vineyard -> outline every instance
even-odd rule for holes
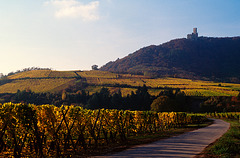
[[[100,71],[83,71],[78,73],[81,77],[86,78],[86,80],[89,85],[86,89],[91,94],[97,92],[100,88],[98,87],[107,87],[113,94],[116,90],[120,89],[124,91],[123,95],[131,94],[131,92],[136,90],[136,87],[146,85],[149,89],[149,93],[152,95],[158,95],[163,89],[170,88],[178,88],[185,92],[186,96],[236,96],[240,93],[238,91],[240,88],[240,84],[223,83],[219,83],[208,81],[203,81],[186,79],[174,78],[163,78],[151,79],[145,76],[138,75],[122,74],[116,74],[108,72]]]
[[[76,80],[74,79],[63,79],[59,78],[61,79],[34,79],[16,80],[11,82],[0,86],[0,93],[15,93],[19,90],[23,91],[24,90],[29,89],[33,91],[38,93],[45,92],[54,91],[52,90],[59,88],[57,87],[66,85],[65,86],[64,88],[66,88],[70,85],[67,83],[71,83]]]
[[[158,113],[150,111],[133,111],[111,110],[100,109],[98,110],[89,110],[76,106],[66,106],[58,107],[51,105],[42,105],[38,106],[30,104],[20,104],[6,103],[0,106],[0,151],[2,156],[15,157],[21,157],[21,155],[28,157],[35,157],[58,156],[77,155],[86,152],[90,149],[97,148],[105,144],[121,142],[125,141],[131,136],[136,136],[143,133],[155,133],[159,131],[165,131],[172,128],[182,127],[188,124],[195,123],[199,124],[206,120],[206,117],[199,115],[172,112],[170,113]]]
[[[51,70],[31,70],[33,71],[28,71],[15,74],[8,77],[10,79],[14,79],[29,78],[37,78],[44,77],[48,77],[51,72]]]
[[[78,71],[77,73],[78,75],[83,77],[86,78],[117,78],[118,76],[117,74],[105,71],[96,71],[92,70],[94,71]]]
[[[59,71],[51,71],[51,72],[48,77],[53,78],[66,78],[77,77],[77,74],[75,72],[71,71],[61,71],[63,72]]]
[[[68,87],[76,85],[79,81],[85,83],[84,90],[88,91],[91,94],[98,92],[102,87],[108,88],[112,94],[121,89],[123,96],[126,96],[132,92],[136,91],[137,87],[145,85],[147,86],[151,95],[158,95],[162,90],[170,88],[178,88],[182,91],[188,96],[238,96],[240,88],[240,84],[226,83],[220,83],[209,81],[192,80],[188,79],[174,78],[158,78],[154,79],[146,76],[126,74],[120,74],[103,71],[91,70],[93,71],[64,71],[42,70],[32,70],[11,75],[7,77],[8,81],[3,83],[5,84],[0,84],[0,93],[16,93],[19,88],[19,90],[30,89],[35,92],[60,92]],[[70,85],[66,84],[71,80],[75,80]],[[50,83],[52,84],[50,87]]]
[[[240,112],[227,112],[225,113],[206,113],[205,115],[208,117],[220,119],[228,119],[239,120],[240,122]]]

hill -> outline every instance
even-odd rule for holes
[[[240,84],[225,83],[221,83],[217,82],[196,80],[176,78],[158,78],[154,79],[141,75],[121,74],[104,71],[99,71],[95,70],[91,71],[63,71],[41,70],[33,70],[31,71],[21,72],[9,76],[5,79],[0,79],[0,94],[7,93],[15,93],[19,90],[30,90],[34,92],[41,93],[43,92],[60,93],[64,90],[66,90],[69,92],[76,92],[80,90],[85,90],[91,94],[92,94],[98,91],[103,87],[108,88],[112,94],[121,90],[122,94],[125,96],[129,94],[133,91],[137,90],[138,86],[146,85],[148,87],[150,95],[158,95],[163,89],[174,88],[178,88],[183,91],[189,96],[237,96],[239,92],[240,88]]]
[[[19,90],[24,90],[29,89],[33,91],[38,93],[45,92],[59,92],[75,84],[76,81],[82,78],[74,71],[62,71],[42,70],[33,70],[29,71],[26,71],[17,73],[10,75],[6,78],[1,79],[0,82],[0,93],[15,93]]]
[[[213,38],[205,37],[200,37],[196,40],[182,39],[176,39],[166,43],[157,46],[153,45],[143,48],[121,59],[119,59],[113,62],[110,62],[100,68],[100,70],[113,72],[124,73],[140,74],[148,76],[157,77],[177,77],[193,79],[200,79],[220,81],[235,82],[240,82],[240,68],[239,70],[240,62],[240,37]]]

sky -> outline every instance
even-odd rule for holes
[[[0,73],[6,74],[10,72],[30,67],[52,68],[54,70],[90,70],[92,65],[96,64],[100,67],[110,61],[114,61],[119,58],[122,58],[139,49],[151,45],[158,45],[177,38],[186,38],[187,34],[192,33],[193,27],[197,27],[199,36],[220,37],[225,37],[240,36],[240,0],[138,0],[0,0]]]

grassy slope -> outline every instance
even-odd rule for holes
[[[234,157],[239,158],[240,156],[240,120],[225,120],[230,123],[231,123],[230,129],[219,139],[214,143],[207,148],[198,156],[196,157],[214,158],[222,157],[227,158],[232,158]]]
[[[32,70],[34,71],[23,72],[7,77],[13,81],[11,82],[0,86],[0,93],[14,93],[18,90],[30,89],[36,92],[53,92],[60,91],[70,86],[74,85],[75,78],[80,76],[86,80],[86,82],[90,85],[85,89],[90,92],[90,94],[100,90],[102,86],[109,88],[112,93],[119,91],[119,85],[125,85],[126,88],[121,88],[122,94],[125,95],[129,94],[137,89],[133,87],[146,85],[153,88],[148,91],[153,95],[157,95],[162,89],[159,88],[179,88],[183,91],[190,96],[234,96],[238,95],[238,91],[236,91],[240,89],[240,84],[224,83],[218,83],[207,81],[202,81],[185,79],[175,78],[166,78],[150,79],[145,76],[125,74],[118,74],[102,71],[62,71],[40,70]],[[131,87],[126,87],[126,85],[131,86]]]

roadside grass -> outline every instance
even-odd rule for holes
[[[239,120],[224,120],[231,124],[230,129],[220,138],[215,142],[205,149],[198,157],[211,158],[240,158],[240,124]]]
[[[190,124],[180,128],[172,128],[168,130],[161,131],[154,133],[150,134],[148,133],[146,134],[144,133],[128,137],[127,141],[123,142],[115,142],[107,145],[103,145],[97,148],[94,148],[87,153],[84,153],[84,156],[88,156],[105,155],[111,153],[119,152],[127,149],[137,145],[147,144],[150,143],[175,136],[188,132],[201,128],[211,125],[213,122],[212,120],[208,120],[207,122],[200,124]]]

